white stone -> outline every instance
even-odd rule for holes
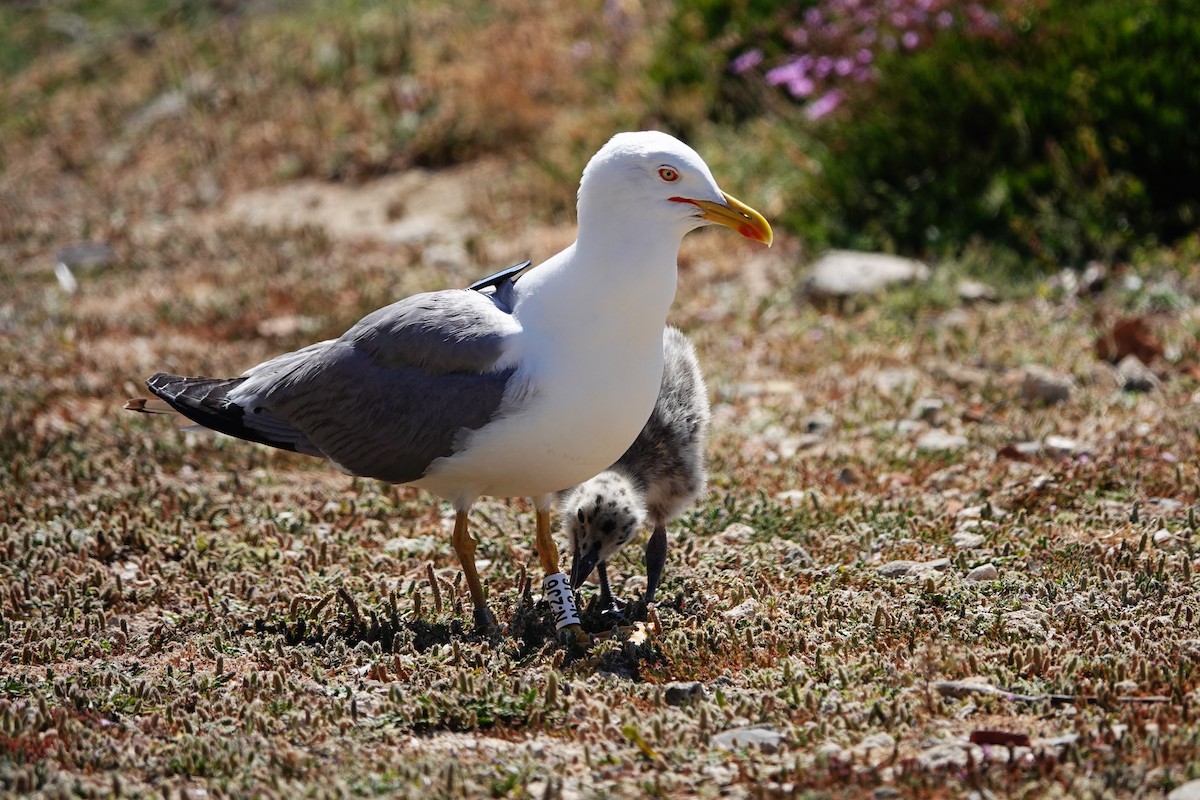
[[[805,285],[806,292],[813,295],[827,297],[846,297],[865,294],[874,294],[894,285],[928,280],[930,273],[929,267],[920,261],[881,253],[839,250],[829,250],[810,265],[810,274]]]
[[[933,452],[938,451],[953,451],[965,448],[968,444],[967,438],[959,434],[953,434],[943,430],[935,428],[924,433],[916,440],[916,446],[919,451]]]
[[[999,576],[997,568],[989,562],[978,566],[969,571],[966,577],[967,581],[976,581],[978,582],[996,580]]]
[[[1178,786],[1167,795],[1167,800],[1200,800],[1200,780],[1194,780]]]

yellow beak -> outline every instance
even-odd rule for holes
[[[726,204],[710,201],[685,198],[673,198],[679,201],[690,203],[702,210],[697,216],[708,221],[731,228],[747,238],[764,243],[769,247],[773,241],[773,233],[769,224],[759,212],[726,193],[722,192]]]

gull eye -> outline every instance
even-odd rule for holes
[[[664,181],[669,183],[677,181],[679,179],[679,175],[678,171],[671,167],[667,166],[663,166],[658,169],[658,176]]]

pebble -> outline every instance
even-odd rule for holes
[[[1167,796],[1167,800],[1200,800],[1200,780],[1193,780],[1179,786],[1172,790]]]
[[[941,558],[925,562],[919,562],[908,560],[897,560],[886,563],[877,568],[877,572],[881,577],[896,578],[907,576],[920,576],[940,572],[944,572],[949,568],[951,563],[949,558]]]
[[[784,738],[783,734],[770,725],[756,725],[730,729],[713,735],[710,740],[710,744],[714,747],[725,749],[737,749],[757,746],[764,752],[769,754],[777,751]]]
[[[1076,441],[1068,437],[1057,435],[1051,435],[1044,438],[1043,445],[1046,451],[1052,456],[1060,457],[1070,455],[1077,451],[1079,447]]]
[[[1161,383],[1159,379],[1136,355],[1130,354],[1120,361],[1117,366],[1117,370],[1122,380],[1123,390],[1130,392],[1149,392],[1159,387]]]
[[[925,281],[930,277],[930,267],[919,261],[882,253],[841,250],[829,250],[811,264],[809,276],[805,284],[805,292],[815,297],[836,298],[876,293],[897,284]]]
[[[921,374],[916,370],[909,368],[883,369],[876,374],[874,381],[875,388],[883,394],[891,394],[898,391],[907,391],[920,380]]]
[[[719,536],[722,541],[731,544],[742,544],[748,542],[755,532],[752,527],[744,523],[732,523],[722,530]]]
[[[1022,395],[1026,401],[1038,401],[1049,404],[1065,402],[1069,399],[1075,386],[1075,381],[1069,374],[1061,373],[1039,365],[1029,365],[1024,372],[1021,388]]]
[[[968,753],[973,746],[965,742],[939,742],[925,749],[917,758],[918,764],[925,769],[934,772],[942,772],[965,767],[971,759]],[[973,760],[978,763],[981,751],[976,747],[976,755]]]
[[[707,695],[704,685],[697,681],[688,682],[676,681],[667,684],[664,693],[664,699],[667,704],[673,706],[680,706],[696,700],[706,699]]]
[[[828,435],[833,429],[835,423],[835,419],[831,414],[823,412],[815,412],[807,417],[802,424],[803,429],[806,434],[822,438]]]
[[[759,605],[757,600],[753,598],[748,598],[738,605],[724,612],[724,617],[728,620],[736,620],[746,618],[752,616]]]
[[[865,737],[859,744],[856,749],[863,750],[892,750],[895,746],[895,739],[889,734],[885,732],[880,732]]]
[[[815,561],[809,552],[802,545],[794,545],[787,549],[783,558],[785,563],[792,565],[797,565],[802,568],[810,568],[815,566]]]
[[[998,569],[990,562],[978,566],[970,570],[965,578],[969,581],[974,581],[979,582],[997,580],[999,577]]]
[[[959,450],[969,445],[966,437],[959,434],[952,434],[946,431],[935,428],[924,433],[917,439],[916,444],[918,451],[950,451]]]
[[[979,281],[968,279],[962,279],[957,286],[957,293],[960,300],[967,303],[986,302],[995,302],[997,298],[996,290],[989,285]]]
[[[931,397],[925,397],[917,400],[914,404],[911,414],[911,418],[923,421],[935,426],[940,424],[940,421],[945,404],[942,399]]]
[[[55,261],[72,269],[92,269],[112,265],[116,260],[116,254],[110,245],[104,242],[85,242],[68,246],[58,251],[55,255]]]
[[[877,573],[882,577],[891,578],[899,578],[909,573],[918,563],[910,560],[895,560],[882,565],[877,569]]]
[[[980,547],[985,543],[985,536],[968,530],[962,530],[952,535],[952,542],[957,549],[972,549]]]

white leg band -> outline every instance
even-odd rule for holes
[[[570,586],[568,578],[563,572],[546,576],[543,582],[543,594],[549,600],[554,616],[556,631],[568,626],[581,624],[575,596]]]

